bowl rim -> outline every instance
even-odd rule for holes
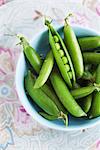
[[[80,130],[93,127],[99,124],[100,122],[100,120],[97,120],[97,121],[90,124],[82,124],[77,127],[71,126],[73,127],[60,126],[49,121],[40,116],[34,108],[33,110],[33,108],[29,102],[25,93],[23,86],[22,86],[20,90],[18,82],[19,80],[19,72],[20,64],[22,63],[21,60],[25,58],[23,58],[24,56],[22,51],[21,53],[18,60],[16,68],[15,79],[15,83],[16,89],[19,99],[21,103],[24,107],[26,110],[30,115],[32,117],[39,123],[43,125],[52,129],[63,131],[67,131]],[[95,30],[88,27],[83,27],[79,25],[73,25],[72,27],[78,28],[82,29],[89,30],[92,32],[94,32],[95,35],[100,35],[100,33],[96,31]],[[38,34],[37,33],[35,37],[34,36],[30,42],[31,45],[32,43],[32,42],[36,37],[37,36],[41,34],[46,31],[48,30],[46,29],[41,30]],[[62,25],[57,25],[56,28],[58,29],[64,26]],[[19,91],[22,90],[22,92]]]

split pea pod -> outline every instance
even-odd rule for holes
[[[89,85],[89,86],[77,88],[78,89],[71,90],[71,92],[72,96],[76,99],[79,99],[89,95],[95,91],[99,89],[98,88],[97,85]]]
[[[79,117],[86,116],[86,114],[81,108],[70,93],[70,92],[67,87],[64,81],[61,77],[58,71],[54,70],[53,71],[51,75],[50,74],[50,79],[54,89],[56,93],[59,98],[59,99],[64,106],[70,113],[71,114],[76,117]]]
[[[92,94],[88,95],[89,96],[82,98],[84,99],[79,100],[79,104],[84,111],[85,113],[89,113],[88,112],[90,109],[92,101]]]
[[[89,118],[92,118],[100,116],[100,90],[99,92],[95,92],[94,95],[91,107],[89,113]],[[96,83],[99,84],[100,84],[100,64],[99,64],[96,71]]]
[[[100,53],[86,52],[83,53],[84,62],[87,64],[100,64]]]
[[[52,70],[54,62],[54,59],[52,51],[50,50],[47,55],[44,61],[40,71],[39,74],[39,75],[36,80],[34,86],[34,88],[39,88],[44,85],[48,78]]]
[[[68,20],[68,16],[65,20],[64,31],[64,38],[65,44],[68,49],[69,53],[71,57],[72,63],[73,63],[76,75],[77,78],[78,76],[78,78],[82,76],[84,71],[83,60],[82,54],[80,48],[80,47],[77,40],[76,36],[72,28],[69,24],[67,18]]]
[[[59,116],[60,114],[60,112],[54,102],[40,89],[35,89],[33,88],[35,81],[35,80],[30,71],[29,71],[27,76],[25,78],[25,87],[28,93],[37,105],[41,108],[47,113],[50,115]]]
[[[93,36],[91,37],[84,37],[78,38],[78,41],[82,51],[95,51],[93,49],[100,47],[100,36]]]
[[[47,25],[49,29],[49,42],[54,56],[57,64],[62,76],[67,84],[69,84],[67,85],[71,88],[73,83],[75,82],[75,74],[72,62],[71,61],[70,57],[64,43],[62,39],[58,33],[53,27],[48,20],[45,20],[45,25]]]
[[[34,49],[35,48],[32,48],[26,39],[22,36],[19,36],[18,34],[18,38],[19,38],[21,42],[19,43],[23,46],[23,50],[25,54],[25,55],[32,66],[37,73],[38,73],[41,67],[42,63],[42,62],[39,55]]]

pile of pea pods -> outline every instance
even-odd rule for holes
[[[67,127],[69,115],[76,117],[83,117],[87,119],[91,119],[100,116],[100,55],[99,51],[100,45],[100,36],[92,36],[77,38],[70,24],[66,18],[63,29],[64,39],[62,39],[59,33],[55,30],[50,21],[46,19],[45,24],[48,29],[48,33],[50,49],[43,61],[38,53],[31,47],[29,43],[24,36],[19,36],[20,42],[23,47],[23,51],[27,60],[31,67],[31,70],[28,66],[28,71],[25,77],[25,88],[27,95],[29,95],[34,102],[39,106],[40,110],[38,113],[43,117],[48,120],[53,120],[60,119],[64,122]]]

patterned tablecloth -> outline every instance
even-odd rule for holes
[[[43,126],[36,122],[25,110],[21,104],[19,100],[17,95],[14,81],[16,66],[20,52],[20,47],[16,46],[17,40],[13,37],[8,37],[4,35],[9,33],[8,28],[14,31],[12,32],[25,34],[29,39],[38,32],[44,28],[43,21],[43,15],[47,15],[52,17],[54,22],[63,23],[63,19],[67,12],[74,12],[77,17],[71,20],[72,24],[79,24],[83,26],[91,27],[96,30],[100,31],[100,1],[94,0],[0,0],[0,150],[59,150],[100,150],[100,125],[96,126],[92,128],[81,131],[76,131],[66,132],[56,131]]]

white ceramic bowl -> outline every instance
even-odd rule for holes
[[[25,92],[24,85],[24,78],[25,74],[27,71],[25,59],[23,53],[20,54],[22,55],[20,55],[16,70],[16,75],[15,79],[16,83],[16,87],[19,98],[22,104],[28,113],[37,121],[41,124],[53,129],[60,130],[68,131],[71,130],[78,130],[88,128],[96,125],[100,123],[100,117],[89,120],[84,119],[76,118],[70,116],[69,119],[69,125],[67,128],[62,122],[58,120],[54,121],[49,121],[40,116],[37,112],[37,107],[34,105],[35,104],[30,102]],[[32,47],[34,47],[38,53],[43,53],[45,55],[47,53],[49,45],[48,38],[48,34],[47,29],[46,31],[42,31],[42,32],[38,34],[34,37],[33,38],[31,42]],[[73,26],[74,31],[77,36],[80,37],[85,36],[89,36],[100,35],[95,31],[91,29],[87,28],[85,28],[78,26]],[[57,28],[57,29],[62,37],[63,37],[63,27],[61,26]]]

